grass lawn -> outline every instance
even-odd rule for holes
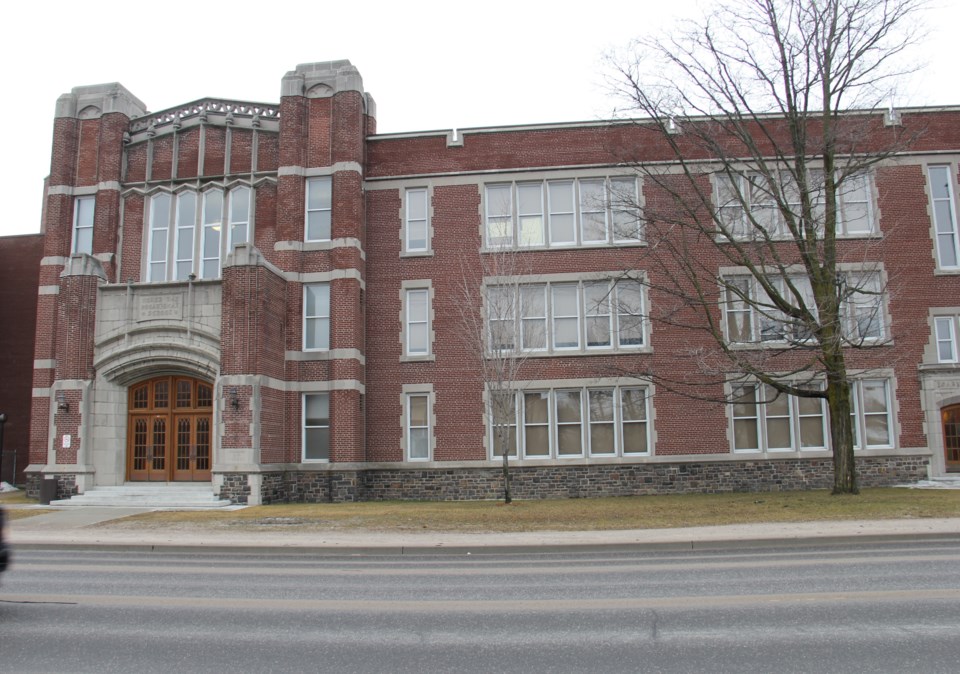
[[[960,517],[960,490],[917,490],[901,488],[865,489],[860,496],[833,496],[827,491],[666,495],[586,499],[518,501],[508,506],[493,501],[451,502],[422,502],[406,501],[327,504],[296,504],[259,506],[233,511],[155,512],[104,523],[108,527],[162,527],[174,524],[189,528],[272,530],[324,530],[510,532],[662,528],[758,522],[789,522],[867,519]]]

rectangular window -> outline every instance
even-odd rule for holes
[[[546,349],[547,319],[546,285],[538,285],[522,286],[520,290],[521,328],[521,350],[536,351]]]
[[[177,195],[176,202],[176,232],[175,255],[175,280],[186,280],[193,271],[194,265],[194,247],[196,227],[195,221],[196,217],[197,195],[193,192],[184,192]]]
[[[331,240],[332,220],[332,177],[309,178],[306,183],[306,208],[305,241],[327,241]]]
[[[230,251],[236,245],[249,242],[249,234],[251,189],[247,187],[237,187],[230,191],[230,207],[229,228],[230,236],[229,247]]]
[[[206,191],[203,196],[203,221],[201,278],[207,279],[218,278],[221,272],[221,238],[223,203],[223,193],[219,191]]]
[[[303,461],[330,461],[330,428],[329,393],[319,393],[317,394],[304,394],[303,399]]]
[[[503,425],[504,434],[512,455],[518,452],[524,459],[547,459],[580,458],[586,455],[601,457],[650,455],[650,446],[646,387],[608,387],[524,391],[500,394],[496,399],[502,403],[492,411],[506,421]],[[515,407],[518,402],[521,415],[521,435],[516,435],[517,424]],[[491,446],[496,447],[495,424],[490,423]],[[498,449],[491,458],[502,456]]]
[[[956,335],[956,317],[953,316],[935,317],[935,337],[938,362],[943,363],[954,363],[958,362],[958,355]]]
[[[222,261],[234,245],[252,240],[253,221],[252,216],[254,190],[246,186],[237,186],[228,193],[226,199],[223,190],[212,188],[199,191],[182,191],[174,195],[159,192],[149,199],[146,246],[147,252],[147,280],[153,282],[188,280],[192,274],[204,280],[220,278]]]
[[[791,234],[782,208],[793,214],[794,226],[801,226],[802,204],[799,186],[790,171],[783,170],[770,173],[714,174],[714,197],[717,219],[732,238],[741,239],[788,238]],[[873,206],[871,174],[851,174],[843,177],[838,175],[838,213],[836,234],[841,237],[871,234],[877,231]],[[817,228],[822,233],[824,211],[823,204],[824,181],[822,171],[810,170],[807,176],[807,189],[810,194]]]
[[[742,385],[734,388],[731,406],[731,414],[733,421],[733,447],[735,452],[776,452],[806,450],[826,450],[825,403],[823,398],[795,396],[779,393],[772,386]]]
[[[887,448],[893,446],[891,427],[889,388],[887,380],[860,380],[851,384],[852,400],[852,423],[855,449]],[[866,443],[861,442],[865,437]]]
[[[148,280],[154,282],[167,280],[167,260],[171,210],[171,195],[164,193],[153,195],[150,200],[150,212],[148,264]]]
[[[492,248],[513,246],[512,185],[491,185],[486,187],[485,193],[486,215],[486,231],[487,245]]]
[[[304,284],[304,322],[303,345],[304,350],[328,350],[330,346],[330,283]]]
[[[72,254],[82,253],[93,254],[93,235],[95,204],[95,196],[75,197],[74,203],[72,247]]]
[[[582,408],[580,390],[563,390],[555,392],[555,405],[557,444],[557,454],[561,457],[574,457],[583,455]]]
[[[428,194],[427,188],[406,189],[405,196],[405,252],[424,252],[429,250]]]
[[[484,187],[486,244],[488,248],[511,247],[556,247],[624,243],[638,243],[642,241],[642,228],[639,216],[637,181],[635,177],[618,177],[497,184]]]
[[[640,281],[622,280],[618,281],[589,281],[578,283],[522,284],[518,286],[488,286],[485,290],[486,311],[491,351],[512,351],[516,348],[526,351],[542,351],[557,352],[587,349],[594,350],[630,349],[645,346],[645,335],[643,285]]]
[[[729,276],[722,279],[725,322],[728,340],[732,343],[803,343],[812,338],[809,326],[802,320],[789,317],[780,310],[758,279],[748,276]],[[845,339],[854,344],[882,340],[885,336],[885,325],[883,308],[884,294],[880,274],[876,272],[841,274],[841,311]],[[788,278],[777,277],[766,279],[772,290],[791,305],[798,306],[798,295],[807,310],[816,318],[817,312],[810,280],[805,276],[792,276]]]
[[[607,241],[607,228],[604,180],[579,180],[580,193],[581,239],[582,244],[601,243]]]
[[[491,436],[491,445],[494,457],[502,457],[504,453],[513,456],[517,456],[517,421],[516,398],[514,392],[498,392],[490,394]]]
[[[406,404],[407,436],[406,440],[407,454],[407,460],[418,461],[430,460],[430,395],[426,393],[418,393],[406,395]]]
[[[548,183],[550,244],[554,246],[569,246],[576,245],[574,195],[574,181],[552,181]]]
[[[611,334],[611,325],[612,321],[611,308],[611,287],[609,283],[584,283],[583,288],[584,296],[586,348],[608,348],[612,345]]]
[[[405,330],[406,336],[406,356],[421,356],[428,355],[430,351],[430,305],[428,289],[406,290],[405,304],[406,312]]]
[[[516,348],[516,299],[515,288],[508,286],[491,286],[486,289],[484,299],[486,304],[485,310],[489,331],[489,348],[492,353],[511,352]]]
[[[550,417],[549,392],[545,391],[529,392],[523,394],[524,456],[531,458],[548,458],[550,454]]]
[[[543,183],[517,184],[519,237],[519,243],[520,247],[543,246],[545,241],[544,237],[543,198]]]
[[[930,166],[928,170],[938,259],[941,268],[952,269],[960,267],[960,245],[957,224],[954,188],[955,180],[952,167],[948,166]]]
[[[558,284],[552,286],[553,344],[553,349],[580,349],[580,317],[578,284]]]

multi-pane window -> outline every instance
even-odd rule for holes
[[[636,177],[616,177],[494,184],[485,186],[486,244],[488,248],[505,247],[535,248],[622,243],[637,243],[643,239],[639,215]]]
[[[779,393],[768,385],[746,385],[736,387],[733,396],[732,410],[734,451],[771,451],[821,450],[826,448],[825,401],[821,398],[795,396]]]
[[[643,287],[639,281],[621,280],[522,284],[518,286],[491,286],[486,289],[485,308],[489,332],[489,348],[492,352],[537,351],[560,353],[567,351],[606,350],[643,347],[645,343]]]
[[[426,393],[416,393],[406,395],[406,437],[407,459],[412,461],[421,460],[428,460],[430,456],[430,395]]]
[[[768,177],[760,173],[714,174],[714,195],[718,219],[733,238],[740,239],[768,237],[774,239],[791,236],[781,207],[785,207],[799,220],[802,209],[800,190],[795,179],[788,171],[779,171]],[[871,175],[858,173],[839,177],[837,231],[838,236],[868,235],[877,232],[873,208]],[[807,189],[811,197],[812,215],[818,228],[822,230],[824,213],[824,184],[822,171],[809,171]]]
[[[825,400],[821,398],[793,396],[778,392],[768,385],[742,385],[734,388],[731,409],[733,428],[733,448],[735,452],[765,452],[823,450],[828,446],[829,427]],[[851,383],[851,418],[855,449],[892,447],[892,437],[888,380],[863,379]],[[860,441],[866,437],[866,445]]]
[[[330,287],[329,283],[304,284],[303,339],[303,350],[328,350],[330,346]]]
[[[303,426],[302,455],[304,461],[330,461],[330,409],[328,393],[318,393],[314,394],[303,394]]]
[[[643,387],[612,387],[567,388],[500,393],[493,411],[496,420],[490,424],[491,446],[496,448],[498,426],[507,441],[511,455],[529,459],[600,457],[650,455],[648,411],[648,390]],[[498,450],[493,452],[494,457],[503,455]],[[521,431],[517,433],[518,423]]]
[[[430,291],[426,288],[410,289],[405,291],[405,317],[404,332],[405,356],[426,356],[430,354]]]
[[[722,279],[723,301],[727,339],[732,343],[803,343],[811,338],[809,328],[802,320],[788,316],[777,307],[770,294],[757,279],[751,276],[727,276]],[[881,278],[879,273],[844,273],[840,286],[841,314],[845,339],[854,343],[881,340],[885,335]],[[809,277],[792,275],[789,279],[771,276],[768,281],[773,291],[791,305],[798,306],[797,295],[801,298],[804,306],[816,318],[817,312]]]
[[[852,403],[852,423],[855,449],[887,448],[893,445],[890,407],[889,384],[887,380],[881,379],[874,380],[864,379],[851,383]]]
[[[938,261],[941,268],[954,269],[960,266],[960,238],[957,225],[955,194],[955,179],[952,167],[948,166],[930,166],[928,170],[933,213]]]
[[[429,239],[428,192],[426,188],[406,189],[405,198],[405,234],[404,243],[406,252],[425,252],[429,250]]]
[[[325,177],[309,178],[306,182],[305,237],[305,241],[329,241],[331,237],[332,207],[332,177],[326,176]]]
[[[148,210],[147,275],[149,281],[187,280],[191,274],[204,279],[219,278],[221,269],[221,262],[234,246],[250,240],[251,224],[250,220],[252,191],[248,186],[238,186],[226,193],[215,189],[202,192],[184,191],[175,195],[160,193],[151,197]],[[229,234],[223,236],[224,227]]]
[[[957,335],[958,333],[957,316],[938,316],[934,318],[935,338],[938,362],[943,363],[957,363],[960,358],[958,358],[958,352]]]
[[[93,254],[93,234],[95,203],[95,197],[91,196],[75,197],[74,204],[72,243],[72,253],[82,253]]]

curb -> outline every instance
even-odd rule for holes
[[[11,546],[15,550],[49,551],[154,552],[179,554],[205,552],[217,554],[328,556],[388,556],[544,554],[579,552],[677,552],[816,547],[834,547],[866,543],[905,544],[960,543],[960,533],[838,535],[798,537],[638,542],[622,543],[572,543],[463,545],[385,545],[381,546],[327,545],[281,545],[150,543],[143,542],[121,543],[76,543],[64,542],[18,543]]]

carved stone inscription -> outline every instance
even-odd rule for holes
[[[138,296],[136,322],[141,322],[153,320],[183,320],[183,298],[179,295],[156,295],[152,296]]]

